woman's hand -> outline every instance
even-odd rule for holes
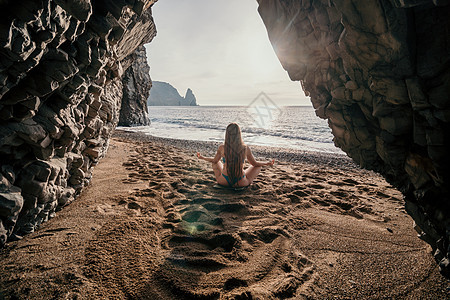
[[[267,166],[273,166],[275,161],[273,158],[272,160],[264,164]]]
[[[198,152],[196,154],[198,159],[200,159],[204,160],[206,158],[204,157]]]
[[[208,162],[214,163],[218,163],[216,162],[219,161],[220,157],[219,151],[218,151],[215,157],[206,157],[202,156],[198,151],[196,154],[197,158],[200,159],[204,160]]]

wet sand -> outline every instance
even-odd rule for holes
[[[209,163],[197,160],[194,155],[197,150],[212,157],[216,146],[212,143],[169,140],[116,131],[107,155],[95,168],[91,184],[78,199],[65,208],[38,230],[19,241],[9,243],[7,248],[0,250],[0,299],[27,299],[381,299],[444,299],[449,297],[449,282],[440,275],[431,254],[431,248],[418,238],[412,227],[413,221],[404,211],[401,194],[375,173],[359,169],[347,157],[252,146],[257,159],[276,158],[275,167],[264,168],[252,186],[239,192],[213,188],[215,181]]]

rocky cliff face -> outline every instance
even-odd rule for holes
[[[190,88],[188,88],[186,92],[185,96],[181,105],[188,106],[195,106],[197,105],[196,101],[196,97],[195,96]]]
[[[166,82],[154,81],[153,86],[151,90],[150,95],[147,102],[149,106],[193,106],[197,105],[195,96],[190,88],[186,91],[185,97],[182,97],[177,90],[177,89],[170,84]]]
[[[130,58],[133,62],[129,68],[125,71],[122,82],[123,84],[123,94],[119,120],[119,126],[130,126],[149,125],[150,121],[148,117],[147,100],[152,84],[149,73],[150,68],[147,62],[146,50],[144,46],[141,46],[132,54]]]
[[[318,116],[327,119],[335,137],[335,143],[363,167],[380,172],[405,194],[406,207],[423,239],[430,243],[443,273],[449,275],[450,198],[448,189],[449,183],[450,87],[450,6],[446,0],[374,0],[367,1],[345,0],[258,0],[260,13],[268,30],[269,37],[282,64],[292,79],[300,81],[306,94],[310,95]],[[122,75],[141,54],[133,52],[141,45],[151,40],[156,32],[150,9],[155,0],[2,0],[0,7],[0,245],[11,239],[33,231],[41,223],[54,216],[55,212],[74,199],[89,181],[92,168],[107,149],[109,138],[118,121],[124,87],[137,78],[131,75],[122,80]],[[133,94],[126,88],[125,93]]]
[[[260,14],[267,28],[270,40],[282,64],[292,80],[300,81],[304,92],[310,96],[317,115],[328,120],[334,136],[334,142],[361,166],[379,172],[405,195],[406,209],[413,218],[420,236],[431,245],[442,272],[449,276],[450,201],[449,197],[450,101],[450,6],[448,1],[428,0],[373,0],[367,1],[345,0],[300,1],[290,0],[258,0]]]
[[[54,216],[55,212],[75,198],[89,181],[92,169],[107,149],[109,138],[118,121],[123,88],[121,76],[133,60],[132,54],[136,48],[154,37],[156,32],[150,9],[155,0],[100,0],[34,0],[12,1],[0,1],[0,179],[0,247],[9,238],[18,238],[22,235],[34,231],[39,224]]]

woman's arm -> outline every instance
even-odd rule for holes
[[[256,160],[253,155],[249,147],[247,145],[247,157],[246,157],[250,164],[256,167],[269,166],[273,166],[274,162],[274,159],[273,159],[270,161],[264,162],[260,162],[256,161]]]
[[[197,157],[206,161],[213,163],[217,163],[220,159],[222,155],[221,154],[221,147],[223,146],[219,146],[218,150],[217,151],[215,156],[213,157],[206,157],[202,156],[198,151],[197,153]]]

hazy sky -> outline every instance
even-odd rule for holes
[[[153,7],[153,15],[158,33],[154,40],[146,46],[152,80],[170,82],[183,97],[188,87],[192,89],[200,105],[248,105],[262,90],[278,105],[311,105],[309,98],[304,95],[299,82],[292,82],[278,60],[269,41],[265,27],[258,13],[256,0],[159,0]]]

